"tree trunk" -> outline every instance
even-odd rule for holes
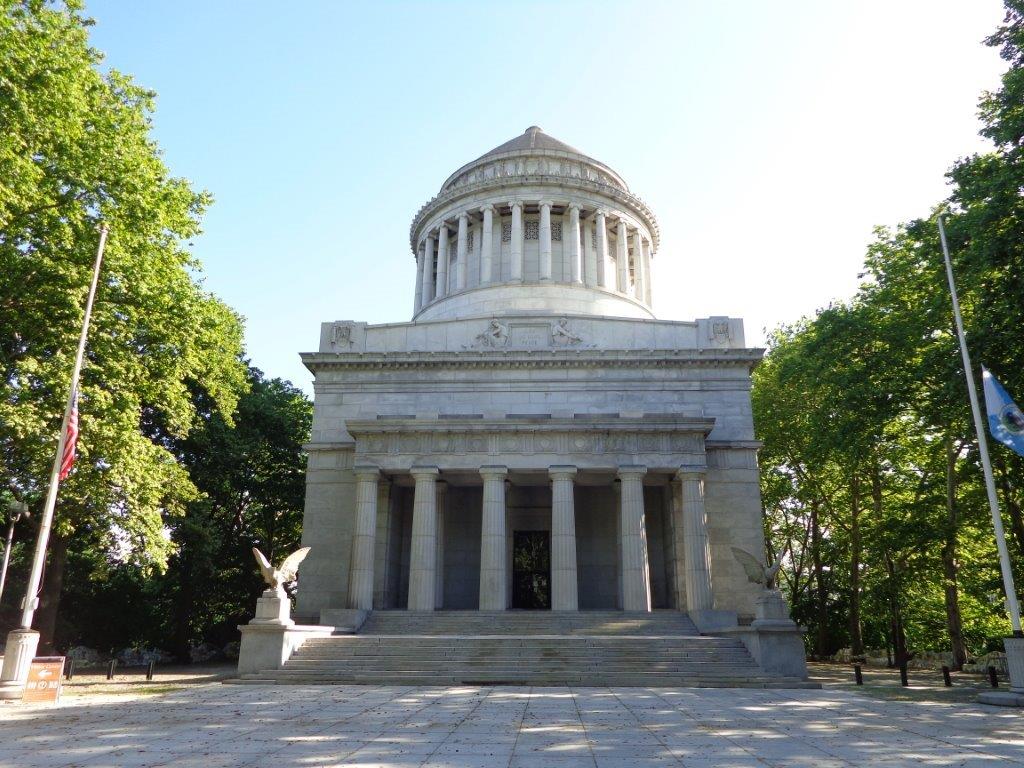
[[[909,661],[910,655],[907,648],[905,628],[902,619],[902,612],[900,600],[901,589],[895,564],[889,552],[885,552],[885,560],[889,581],[890,625],[894,651],[894,663],[898,667]]]
[[[851,556],[850,565],[850,590],[851,588],[849,619],[849,627],[852,655],[861,656],[864,652],[861,627],[861,581],[860,566],[862,546],[859,517],[860,513],[859,484],[859,478],[855,471],[851,481],[850,489],[851,497],[851,514],[850,537]]]
[[[967,659],[967,654],[963,634],[962,618],[959,604],[958,587],[957,541],[959,528],[956,504],[956,457],[952,437],[946,436],[946,499],[947,523],[945,527],[945,539],[942,554],[944,577],[944,594],[947,623],[954,669],[961,670]]]
[[[48,549],[49,551],[40,598],[40,603],[36,616],[36,627],[40,634],[39,654],[44,655],[53,655],[56,649],[54,645],[57,617],[63,589],[64,573],[67,560],[68,539],[51,532]]]
[[[817,625],[815,654],[818,659],[824,659],[828,651],[828,620],[827,587],[824,581],[823,567],[821,553],[821,536],[819,516],[819,505],[817,500],[811,500],[811,547],[812,563],[816,591]]]

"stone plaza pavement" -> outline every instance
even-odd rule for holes
[[[471,687],[251,686],[208,684],[156,695],[122,694],[68,696],[57,706],[7,705],[0,707],[0,766],[21,768],[165,766],[207,768],[242,766],[289,768],[328,766],[570,768],[581,766],[687,766],[693,768],[880,766],[1024,766],[1024,713],[975,705],[882,701],[839,690],[644,689]]]

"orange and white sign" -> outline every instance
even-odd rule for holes
[[[31,664],[27,683],[22,698],[23,702],[58,702],[60,694],[65,657],[35,657]]]

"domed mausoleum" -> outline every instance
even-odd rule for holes
[[[656,216],[611,167],[533,127],[456,170],[413,218],[409,234],[416,275],[411,321],[377,325],[346,319],[322,324],[318,351],[301,356],[316,380],[302,545],[312,547],[300,571],[295,617],[301,624],[288,644],[283,668],[242,660],[242,670],[300,680],[321,677],[343,681],[567,682],[669,684],[805,679],[802,644],[778,594],[754,582],[764,554],[757,460],[750,403],[750,373],[762,352],[745,346],[742,321],[720,316],[684,322],[656,320],[652,308],[660,260],[684,257],[661,252]]]

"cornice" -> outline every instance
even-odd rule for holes
[[[656,414],[638,418],[594,417],[589,419],[524,417],[504,419],[416,418],[391,418],[376,420],[346,420],[345,425],[348,432],[354,436],[373,434],[454,433],[506,433],[510,432],[591,433],[595,432],[652,433],[678,432],[699,433],[706,437],[715,426],[714,418],[678,416],[669,414]]]
[[[577,350],[474,350],[462,352],[443,351],[381,352],[331,352],[301,353],[301,360],[313,374],[319,371],[365,369],[389,370],[433,368],[488,369],[528,368],[532,369],[634,367],[654,368],[731,367],[742,366],[751,368],[761,360],[763,353],[762,349],[706,350]]]

